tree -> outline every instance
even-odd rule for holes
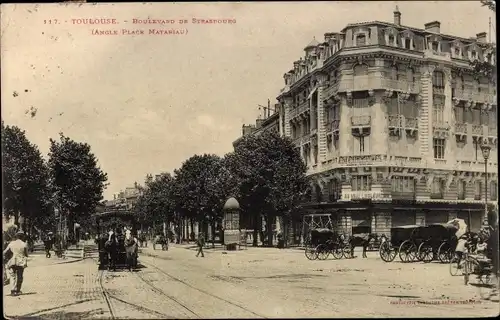
[[[222,210],[225,202],[235,189],[231,179],[230,172],[226,169],[224,160],[215,155],[204,154],[192,156],[182,164],[181,168],[175,171],[175,188],[174,197],[176,205],[176,210],[180,213],[182,217],[198,221],[200,227],[204,230],[209,224],[212,228],[212,242],[214,242],[215,230],[215,223],[222,221]]]
[[[153,224],[173,221],[174,217],[174,212],[173,191],[174,179],[170,173],[164,173],[154,180],[147,175],[145,187],[141,188],[142,192],[133,208],[138,217],[139,222],[144,225],[149,225]]]
[[[51,207],[50,196],[50,191],[48,186],[49,178],[48,169],[37,146],[31,143],[27,138],[24,131],[15,126],[6,126],[2,120],[1,126],[2,160],[3,186],[3,207],[5,215],[8,217],[14,216],[16,225],[19,225],[20,216],[24,218],[24,226],[21,227],[30,234],[33,225],[38,225],[45,226],[49,224],[53,211]]]
[[[496,12],[496,1],[492,0],[480,0],[480,1],[482,4],[482,6],[486,6],[491,10],[495,12]]]
[[[245,136],[235,148],[234,152],[226,156],[228,167],[239,183],[238,198],[243,211],[246,215],[250,214],[254,230],[253,245],[257,246],[257,233],[261,228],[261,216],[267,217],[268,244],[272,243],[272,237],[271,222],[278,216],[283,216],[286,226],[292,214],[296,209],[307,187],[306,167],[291,140],[287,138],[281,138],[277,133],[265,133],[259,136],[251,135]]]
[[[73,225],[80,217],[84,218],[94,212],[98,203],[103,197],[103,192],[106,186],[107,176],[97,165],[97,160],[95,156],[91,151],[91,147],[86,143],[75,142],[61,133],[59,141],[50,139],[49,165],[52,190],[54,194],[54,201],[61,213],[67,217],[67,225],[70,233],[73,234]]]

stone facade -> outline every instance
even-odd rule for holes
[[[350,24],[339,33],[326,33],[323,43],[314,40],[305,49],[305,57],[293,62],[293,69],[284,74],[285,86],[278,97],[281,134],[292,138],[300,149],[312,181],[311,203],[304,205],[304,212],[330,212],[342,217],[343,227],[348,233],[364,230],[387,233],[391,226],[406,224],[427,224],[426,220],[444,223],[451,216],[440,212],[453,212],[453,216],[463,216],[466,212],[473,227],[480,225],[483,216],[485,196],[485,165],[480,146],[486,144],[492,148],[487,167],[488,200],[496,202],[498,174],[497,163],[497,112],[496,85],[488,78],[475,76],[470,65],[471,60],[478,59],[496,66],[494,45],[487,43],[485,33],[479,33],[475,39],[440,34],[440,23],[436,21],[425,25],[425,30],[401,25],[401,14],[396,10],[394,23],[374,22]],[[367,223],[345,217],[354,205],[370,212]]]

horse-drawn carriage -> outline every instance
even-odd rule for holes
[[[391,240],[383,243],[380,247],[379,251],[381,259],[386,262],[392,262],[398,254],[401,262],[415,262],[419,261],[430,262],[437,259],[444,263],[448,263],[452,257],[457,243],[456,233],[459,229],[454,225],[446,223],[447,224],[430,224],[426,226],[408,225],[391,228]]]
[[[156,250],[159,245],[163,251],[168,250],[168,242],[167,237],[166,237],[162,234],[157,234],[153,240],[153,250]]]
[[[130,267],[130,261],[126,258],[131,256],[133,261],[131,262],[134,267],[137,266],[138,252],[138,244],[135,238],[137,222],[134,216],[131,212],[122,210],[100,213],[94,215],[96,229],[98,236],[96,240],[98,246],[99,256],[99,268],[119,268]],[[131,240],[126,239],[126,235],[125,228],[131,232]]]
[[[343,237],[339,234],[329,229],[325,228],[320,228],[311,230],[305,246],[305,256],[310,260],[320,259],[318,260],[326,260],[330,254],[336,259],[340,259],[344,255],[345,247],[349,245],[345,242]]]
[[[430,224],[421,230],[420,235],[422,241],[421,242],[418,248],[418,259],[427,263],[433,260],[438,260],[443,263],[449,263],[452,257],[459,239],[455,236],[458,230],[457,226],[451,224],[437,223],[435,224]]]

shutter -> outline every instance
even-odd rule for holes
[[[392,223],[392,227],[395,227],[407,225],[415,225],[416,223],[416,212],[414,211],[401,210],[399,211],[393,211],[391,217]]]

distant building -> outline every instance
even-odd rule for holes
[[[244,136],[249,135],[259,135],[265,132],[272,132],[279,133],[279,115],[277,111],[278,105],[275,105],[274,109],[271,114],[270,104],[268,106],[267,113],[264,118],[256,119],[256,124],[254,125],[251,124],[242,126],[242,137],[238,138],[237,140],[232,143],[234,147],[241,141]]]

